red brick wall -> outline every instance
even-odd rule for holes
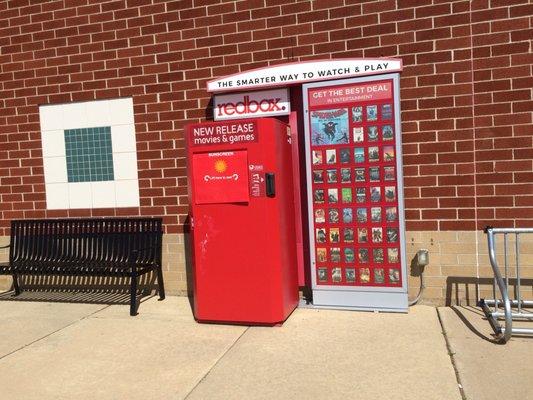
[[[167,233],[181,232],[187,209],[183,125],[205,119],[210,96],[205,92],[206,80],[252,68],[290,61],[344,57],[402,57],[405,66],[401,82],[407,228],[411,230],[464,230],[480,228],[488,223],[510,226],[533,226],[532,66],[533,60],[531,49],[533,5],[529,1],[505,0],[444,1],[418,0],[379,1],[321,0],[312,1],[268,0],[219,1],[215,0],[129,0],[107,1],[83,0],[8,0],[0,2],[0,235],[6,233],[9,220],[16,218],[104,215],[164,215]],[[40,143],[38,104],[133,96],[137,133],[141,204],[139,209],[46,211]]]

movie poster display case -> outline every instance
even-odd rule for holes
[[[314,305],[326,307],[407,312],[407,269],[405,251],[405,234],[399,89],[399,74],[385,74],[365,77],[307,84],[303,85],[308,208],[311,272]]]

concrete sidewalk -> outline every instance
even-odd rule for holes
[[[282,327],[268,328],[197,324],[193,319],[188,298],[170,297],[162,303],[153,298],[141,303],[138,317],[129,317],[127,305],[99,305],[9,301],[0,301],[0,379],[2,398],[27,400],[62,399],[292,399],[298,398],[315,399],[462,399],[436,309],[428,306],[411,307],[409,314],[386,314],[309,309],[297,309]],[[468,360],[464,364],[464,378],[470,380]],[[458,326],[453,326],[453,334],[462,335]]]

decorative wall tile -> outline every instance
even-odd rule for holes
[[[47,204],[47,209],[133,207],[139,205],[139,195],[133,103],[132,98],[118,99],[39,106],[40,117]],[[47,184],[65,184],[53,193],[48,193],[55,187]]]

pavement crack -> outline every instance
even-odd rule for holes
[[[207,377],[211,372],[228,353],[234,348],[237,343],[242,337],[250,328],[250,326],[248,326],[238,337],[234,342],[218,359],[208,370],[194,386],[185,396],[182,400],[186,400],[195,390]]]
[[[455,353],[452,349],[446,330],[444,326],[442,318],[438,307],[435,307],[440,325],[441,325],[441,330],[444,337],[447,349],[447,352],[450,358],[451,363],[454,370],[457,383],[458,387],[462,400],[468,400],[465,393],[460,375],[456,363],[455,356],[454,358]]]
[[[17,352],[36,343],[53,335],[69,327],[102,311],[111,306],[107,305],[93,312],[75,320],[68,324],[45,335],[28,343],[27,343],[20,347],[10,352],[0,356],[0,361]]]

